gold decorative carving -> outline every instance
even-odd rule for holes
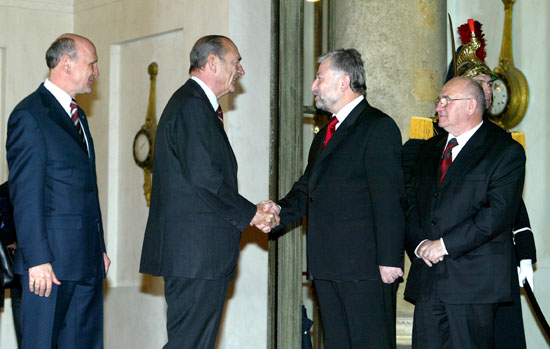
[[[493,71],[502,77],[503,84],[495,84],[496,90],[493,91],[496,100],[498,103],[499,94],[505,95],[501,98],[506,105],[504,110],[500,110],[497,107],[492,114],[491,119],[498,124],[507,129],[509,129],[520,123],[526,112],[529,101],[529,91],[528,84],[525,77],[521,71],[514,66],[513,53],[512,28],[512,10],[515,0],[502,0],[505,8],[505,17],[501,50],[498,66]]]

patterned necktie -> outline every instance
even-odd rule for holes
[[[71,119],[77,130],[80,136],[83,143],[86,147],[85,148],[87,153],[87,150],[86,141],[84,136],[79,118],[79,115],[78,106],[73,98],[70,105],[71,117]]]
[[[336,129],[336,124],[338,123],[338,119],[334,115],[330,120],[328,125],[326,134],[325,141],[323,145],[323,149],[325,148],[328,142],[334,133]]]
[[[458,145],[456,138],[452,138],[448,143],[444,151],[439,171],[440,175],[439,182],[441,184],[452,162],[452,151],[451,153],[452,148],[453,148]]]
[[[221,105],[219,105],[216,111],[218,118],[220,121],[222,125],[223,128],[223,112],[221,108]]]

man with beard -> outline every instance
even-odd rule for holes
[[[306,170],[287,195],[279,202],[282,225],[287,225],[306,215],[308,219],[307,230],[308,275],[313,282],[320,308],[325,348],[395,348],[395,302],[397,281],[403,274],[404,215],[402,205],[404,189],[401,167],[401,138],[399,129],[390,117],[369,105],[366,99],[365,73],[360,53],[353,49],[341,49],[326,54],[318,59],[320,65],[312,87],[317,107],[333,114],[329,124],[320,130],[312,142]]]

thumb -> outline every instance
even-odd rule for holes
[[[57,278],[53,270],[52,271],[52,282],[56,284],[56,285],[60,285],[61,283]]]

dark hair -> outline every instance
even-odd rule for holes
[[[226,52],[226,41],[232,42],[229,38],[219,35],[209,35],[200,38],[194,45],[190,53],[190,64],[189,73],[197,69],[201,69],[206,65],[208,56],[211,54],[218,56],[223,62],[223,57]]]
[[[348,75],[350,78],[350,88],[355,92],[362,95],[366,95],[365,73],[361,55],[357,50],[352,48],[353,49],[341,49],[330,52],[318,58],[318,64],[328,59],[331,59],[330,64],[331,70],[334,72],[338,72],[344,75]]]
[[[77,52],[75,42],[72,38],[63,37],[58,39],[51,44],[46,53],[46,60],[47,66],[51,69],[55,68],[58,64],[60,60],[63,55],[70,55],[71,59],[76,60],[77,56]]]

